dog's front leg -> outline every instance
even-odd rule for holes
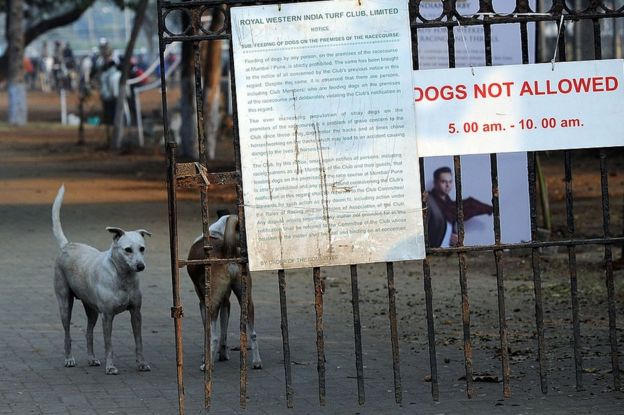
[[[144,358],[143,353],[142,340],[141,327],[142,319],[141,315],[140,308],[136,307],[132,307],[130,310],[131,318],[131,322],[135,343],[136,359],[137,365],[137,370],[142,371],[150,371],[151,369],[149,365]]]
[[[93,341],[93,330],[97,322],[99,314],[97,310],[91,307],[85,303],[83,303],[84,308],[88,319],[88,323],[86,333],[86,338],[88,357],[88,364],[91,366],[100,366],[100,361],[96,358],[94,354]]]
[[[112,340],[111,342],[112,332],[112,326],[114,314],[110,313],[103,313],[102,317],[102,321],[104,338],[105,347],[106,367],[106,375],[118,375],[118,369],[114,366],[113,359]]]

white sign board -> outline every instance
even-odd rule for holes
[[[603,60],[549,64],[518,65],[474,68],[474,76],[470,68],[414,71],[414,85],[418,147],[420,156],[453,155],[618,146],[624,145],[624,108],[621,104],[624,100],[624,68],[622,60]]]
[[[350,0],[231,8],[232,31],[249,262],[251,271],[418,259],[424,258],[424,246],[418,158],[416,146],[408,1],[368,0],[361,2]]]
[[[479,25],[457,26],[452,29],[455,41],[455,67],[480,66],[485,66],[485,47],[483,26]],[[418,59],[419,69],[429,69],[449,66],[448,43],[448,31],[446,27],[422,28],[417,30],[418,42]],[[491,34],[491,52],[493,65],[506,65],[522,63],[520,28],[520,24],[499,24],[490,26]],[[421,0],[419,10],[424,19],[438,19],[443,13],[443,3],[439,0]],[[463,16],[472,16],[478,13],[480,9],[479,0],[457,0],[455,6],[459,14]],[[532,63],[535,52],[535,23],[527,23],[528,58]],[[500,13],[512,13],[517,4],[513,1],[494,1],[493,8]],[[535,0],[529,0],[529,7],[535,11]]]

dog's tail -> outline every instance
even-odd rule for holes
[[[59,190],[54,201],[52,209],[52,214],[53,232],[56,239],[61,249],[69,242],[63,232],[60,221],[60,208],[63,200],[65,189],[62,184]]]
[[[238,217],[235,215],[229,215],[227,219],[224,231],[223,242],[223,254],[225,258],[235,257],[237,253],[238,243]]]

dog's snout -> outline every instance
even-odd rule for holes
[[[145,269],[145,265],[141,263],[140,262],[137,266],[137,271],[143,271]]]

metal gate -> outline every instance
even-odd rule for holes
[[[192,263],[205,265],[206,293],[210,290],[211,265],[228,260],[211,259],[208,225],[207,186],[234,185],[238,196],[238,214],[241,227],[241,257],[236,260],[243,265],[243,298],[247,295],[247,282],[245,232],[235,82],[231,79],[234,125],[235,171],[222,173],[210,172],[203,128],[203,96],[199,48],[200,41],[221,40],[231,41],[230,6],[280,3],[275,1],[219,0],[173,1],[158,0],[162,98],[165,137],[170,137],[165,72],[165,48],[170,44],[179,42],[192,45],[194,55],[195,97],[200,156],[199,163],[178,163],[176,159],[176,143],[170,140],[166,143],[168,196],[173,304],[171,312],[175,325],[179,411],[184,414],[185,402],[182,351],[182,322],[183,312],[180,301],[180,269]],[[487,246],[464,246],[464,210],[462,200],[462,169],[460,157],[454,156],[459,246],[451,248],[427,248],[428,258],[422,260],[431,376],[431,395],[434,400],[439,400],[439,388],[433,311],[430,256],[451,253],[457,256],[460,281],[466,390],[468,397],[474,397],[470,307],[467,285],[467,256],[478,251],[491,252],[495,260],[500,344],[504,397],[511,396],[504,281],[503,256],[505,251],[522,249],[531,251],[540,383],[542,393],[548,392],[548,370],[545,350],[540,248],[555,246],[567,248],[571,295],[576,388],[582,389],[583,371],[580,347],[579,304],[577,286],[576,247],[583,245],[604,245],[604,267],[607,295],[610,349],[614,389],[621,389],[618,343],[616,333],[616,308],[614,296],[613,263],[614,245],[624,244],[624,236],[614,236],[610,223],[607,152],[600,150],[600,172],[602,203],[602,236],[589,239],[576,239],[572,187],[572,151],[566,151],[564,164],[567,235],[564,240],[538,242],[537,185],[536,153],[527,153],[532,242],[512,244],[501,243],[501,232],[497,160],[496,154],[490,154],[495,244]],[[429,28],[443,28],[446,32],[448,47],[448,67],[455,67],[455,51],[460,40],[455,38],[453,28],[457,26],[479,26],[483,28],[486,66],[492,65],[492,29],[493,25],[514,24],[519,29],[522,63],[529,64],[529,39],[527,27],[529,23],[557,25],[556,55],[559,61],[566,61],[570,53],[580,51],[568,48],[566,25],[585,20],[591,27],[588,38],[579,41],[594,54],[584,59],[603,59],[602,19],[618,22],[624,17],[624,7],[618,1],[566,1],[562,0],[544,1],[539,12],[530,8],[528,0],[517,0],[512,13],[498,13],[492,0],[480,0],[478,13],[462,16],[457,8],[458,0],[442,0],[443,13],[430,20],[423,16],[421,4],[433,0],[411,0],[409,6],[413,45],[413,68],[419,70],[417,30]],[[193,188],[200,192],[205,259],[196,261],[180,259],[178,250],[177,205],[176,190],[181,187]],[[325,405],[325,360],[323,314],[323,295],[319,268],[313,268],[315,298],[318,393],[320,404]],[[395,401],[401,404],[402,396],[393,263],[387,263],[388,312],[392,346]],[[351,279],[358,402],[364,404],[364,383],[357,264],[352,264]],[[284,269],[278,275],[285,378],[286,406],[293,407],[293,394]],[[240,320],[240,407],[246,408],[247,372],[247,308],[242,306]],[[167,26],[167,18],[172,12],[185,13],[189,25],[176,32]],[[204,374],[205,408],[210,407],[212,386],[212,364],[208,357]],[[221,27],[208,29],[202,22],[202,16],[211,15],[216,8],[223,13],[224,23]],[[205,355],[210,356],[210,324],[205,327]],[[421,186],[424,190],[424,163],[420,160]],[[232,49],[230,46],[230,75],[233,71]],[[544,45],[549,41],[542,37],[537,43]],[[423,205],[428,194],[423,191]]]

